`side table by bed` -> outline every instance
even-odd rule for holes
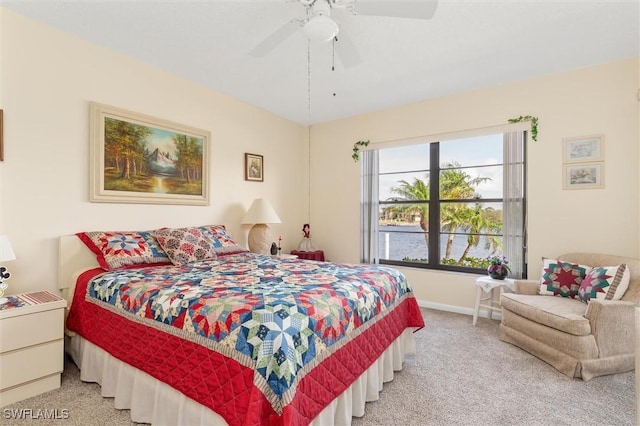
[[[292,255],[296,255],[301,259],[313,260],[320,261],[325,261],[324,253],[322,250],[310,251],[302,251],[294,250],[290,252]]]
[[[60,387],[60,379],[64,364],[64,310],[67,302],[60,297],[46,291],[34,292],[8,296],[0,306],[0,407],[55,389]]]
[[[497,287],[502,295],[503,291],[514,292],[514,279],[506,278],[502,280],[497,280],[487,276],[481,276],[476,279],[475,283],[477,287],[476,292],[476,298],[473,317],[473,325],[476,325],[479,314],[480,308],[486,308],[490,319],[493,319],[493,311],[501,311],[499,300],[495,300],[494,295],[494,291]],[[489,294],[485,297],[481,297],[483,292]],[[483,300],[487,302],[487,304],[482,304]]]

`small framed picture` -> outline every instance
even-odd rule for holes
[[[604,160],[603,145],[604,139],[604,135],[593,135],[589,136],[572,138],[565,138],[563,141],[563,161],[566,163],[591,162]]]
[[[263,182],[264,168],[263,160],[263,156],[255,154],[245,153],[245,180],[252,181]]]
[[[564,166],[564,189],[589,189],[604,188],[604,162],[596,162],[594,163],[566,164]]]

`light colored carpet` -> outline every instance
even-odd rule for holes
[[[378,401],[367,404],[365,417],[353,420],[353,426],[428,425],[580,425],[635,425],[635,376],[633,372],[596,378],[588,382],[567,378],[545,363],[525,352],[498,339],[498,321],[480,318],[476,327],[472,326],[470,316],[432,310],[422,309],[427,326],[416,333],[417,355],[406,361],[404,370],[397,372],[393,381],[385,385]],[[0,425],[131,425],[128,411],[113,409],[113,399],[100,397],[99,385],[80,382],[78,370],[72,362],[67,361],[60,389],[22,401],[2,410]],[[68,420],[12,420],[5,417],[7,409],[69,409]]]

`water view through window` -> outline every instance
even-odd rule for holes
[[[379,149],[379,239],[378,254],[382,263],[401,263],[441,265],[468,268],[486,268],[488,255],[501,252],[502,247],[503,203],[503,134],[493,135],[383,149]]]

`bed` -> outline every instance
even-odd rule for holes
[[[59,237],[58,284],[68,303],[66,327],[67,336],[66,349],[81,371],[81,380],[100,383],[102,396],[113,397],[115,408],[131,410],[132,421],[154,424],[303,425],[351,424],[352,416],[363,416],[365,403],[376,400],[384,382],[392,381],[394,372],[401,370],[405,355],[416,351],[412,333],[425,326],[418,304],[403,274],[396,270],[372,265],[352,265],[258,255],[244,251],[226,233],[223,226],[198,228],[216,234],[217,254],[193,261],[188,254],[181,261],[148,263],[148,256],[139,264],[121,265],[105,270],[104,256],[87,242],[89,232]],[[150,232],[144,237],[148,242],[161,234]]]

